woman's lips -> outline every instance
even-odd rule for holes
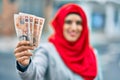
[[[71,37],[75,37],[77,33],[74,31],[68,31],[68,32]]]

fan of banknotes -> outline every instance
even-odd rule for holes
[[[14,14],[14,23],[17,36],[19,40],[19,41],[24,40],[30,41],[30,44],[35,47],[38,47],[39,44],[42,31],[45,19],[41,17],[38,17],[34,15],[24,13],[20,13],[18,14]]]

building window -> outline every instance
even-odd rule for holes
[[[103,30],[103,29],[105,25],[105,15],[103,13],[97,12],[93,12],[92,16],[91,20],[92,18],[92,31],[99,31]]]

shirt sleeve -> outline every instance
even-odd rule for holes
[[[24,72],[26,71],[31,62],[31,58],[30,61],[28,65],[26,66],[21,65],[19,62],[16,62],[17,66],[16,66],[19,71]]]
[[[96,49],[94,50],[97,62],[98,73],[96,78],[94,79],[97,80],[103,80],[102,72],[100,60],[99,55],[97,50]]]
[[[46,55],[47,52],[42,48],[38,48],[40,49],[36,49],[38,50],[34,52],[36,53],[32,55],[34,56],[31,58],[31,62],[30,62],[29,66],[23,67],[25,68],[22,67],[18,64],[18,68],[19,66],[18,70],[17,70],[20,76],[23,80],[43,80],[44,76],[48,66],[48,62],[47,53]],[[21,71],[20,69],[21,68]]]

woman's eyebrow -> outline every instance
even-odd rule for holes
[[[65,20],[65,23],[71,23],[73,21],[71,20]]]

